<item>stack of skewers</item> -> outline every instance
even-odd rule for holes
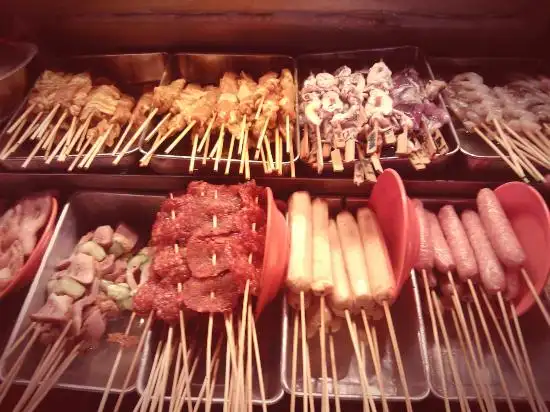
[[[550,169],[550,81],[546,78],[526,78],[512,81],[503,86],[490,87],[484,83],[484,79],[478,73],[469,72],[456,75],[449,83],[444,94],[450,108],[469,132],[475,133],[524,181],[534,180],[541,183],[546,179],[538,169]]]
[[[296,87],[292,73],[287,69],[283,69],[279,75],[273,72],[267,73],[255,81],[245,73],[238,75],[227,71],[220,80],[218,86],[211,85],[203,86],[191,83],[187,84],[185,79],[178,79],[167,85],[155,88],[149,116],[162,115],[162,117],[144,139],[146,143],[151,142],[140,162],[141,166],[147,166],[158,150],[170,155],[179,144],[184,147],[178,152],[190,157],[189,172],[192,173],[201,160],[203,165],[209,160],[213,161],[213,171],[218,171],[220,162],[225,163],[224,173],[229,175],[232,162],[239,167],[239,173],[250,179],[250,161],[260,159],[265,174],[274,173],[283,175],[283,162],[289,161],[291,177],[295,177],[293,136],[296,117]],[[129,140],[134,141],[135,136]],[[188,139],[182,140],[188,135]]]
[[[142,114],[148,111],[148,94],[143,95],[137,104],[132,96],[125,94],[115,86],[105,79],[92,79],[89,73],[71,74],[46,70],[39,77],[32,88],[23,113],[12,122],[6,129],[3,146],[0,152],[0,159],[4,160],[19,153],[25,153],[26,157],[21,167],[26,168],[38,156],[42,153],[44,163],[49,164],[57,158],[57,162],[66,162],[68,158],[74,159],[67,167],[70,172],[76,168],[89,169],[99,153],[117,154],[128,133],[134,128],[138,128],[146,119]],[[119,159],[130,149],[125,146],[125,151],[119,154]]]
[[[510,411],[514,411],[512,389],[503,371],[503,361],[510,364],[523,395],[532,411],[548,411],[535,378],[518,318],[527,308],[522,302],[525,296],[532,295],[548,323],[550,318],[535,289],[534,272],[528,273],[526,254],[496,194],[488,189],[482,189],[477,196],[477,210],[464,210],[459,217],[452,205],[444,205],[436,215],[424,209],[421,201],[414,201],[419,226],[420,240],[419,256],[415,268],[424,285],[434,344],[435,372],[440,376],[446,412],[450,410],[448,381],[454,383],[461,411],[469,410],[466,387],[460,372],[460,363],[451,346],[449,331],[454,329],[459,342],[467,372],[469,384],[473,387],[478,404],[483,411],[495,411],[501,408],[495,401],[497,389],[503,395]],[[447,327],[444,318],[446,308],[452,317],[451,328]],[[498,340],[492,335],[490,325],[498,333]],[[499,347],[504,349],[503,360],[498,354]],[[489,348],[490,356],[485,356],[485,345]],[[544,202],[540,199],[542,207],[549,214]],[[525,188],[518,189],[528,198]],[[547,228],[540,228],[541,233],[548,232]],[[531,220],[523,217],[523,224]],[[549,273],[542,273],[545,280]]]
[[[413,410],[396,334],[394,328],[390,307],[397,297],[398,290],[385,239],[375,213],[368,207],[359,208],[356,218],[349,211],[341,211],[335,219],[330,219],[328,204],[322,199],[311,199],[307,192],[296,192],[290,197],[288,219],[291,230],[291,247],[287,283],[287,302],[295,309],[292,322],[291,412],[296,408],[297,361],[300,341],[301,353],[303,402],[302,411],[314,410],[312,380],[312,363],[309,340],[319,337],[322,394],[321,411],[330,411],[328,365],[330,364],[332,388],[336,404],[336,411],[340,410],[340,396],[335,351],[335,333],[346,323],[358,367],[364,410],[376,410],[373,389],[367,375],[366,366],[369,362],[365,353],[368,346],[375,373],[379,398],[382,402],[384,411],[389,411],[383,380],[383,367],[380,356],[377,330],[381,326],[375,322],[385,317],[408,412]]]
[[[440,91],[445,87],[445,83],[437,80],[423,81],[415,70],[410,68],[393,75],[384,62],[378,62],[368,69],[355,71],[344,65],[332,74],[324,72],[310,75],[304,82],[300,94],[300,116],[304,127],[299,156],[321,173],[324,168],[324,163],[330,159],[333,171],[343,171],[345,163],[354,162],[354,180],[358,185],[364,181],[376,181],[376,174],[382,172],[381,157],[389,154],[408,158],[416,170],[422,170],[436,157],[449,151],[440,129],[450,120],[446,111],[435,103]]]

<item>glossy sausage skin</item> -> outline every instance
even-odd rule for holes
[[[438,215],[439,220],[442,230],[447,241],[456,264],[456,269],[459,276],[462,281],[469,279],[475,278],[479,273],[474,252],[461,222],[453,206],[447,205],[441,208]]]
[[[480,217],[497,256],[504,265],[508,268],[519,268],[524,264],[525,258],[525,254],[521,245],[515,234],[510,222],[507,217],[499,201],[494,192],[489,189],[483,189],[478,193],[477,200],[477,205]]]
[[[430,271],[434,265],[434,250],[431,233],[425,210],[421,201],[415,198],[412,202],[413,202],[415,209],[415,214],[418,221],[420,246],[419,249],[418,259],[414,267],[417,270],[425,270]]]
[[[288,288],[295,293],[304,292],[308,292],[311,288],[312,280],[312,208],[310,196],[307,192],[296,192],[291,197],[289,201],[289,206],[288,217],[290,228],[290,253],[287,278],[286,283]]]
[[[464,227],[475,254],[481,281],[485,290],[491,294],[495,294],[499,292],[503,292],[506,288],[506,280],[504,271],[491,245],[478,214],[471,210],[467,210],[462,213],[461,218]]]
[[[434,265],[437,270],[442,273],[452,272],[457,268],[452,254],[448,244],[445,238],[438,220],[435,214],[425,211],[427,221],[430,229],[433,247],[434,249]]]
[[[328,303],[335,314],[343,317],[346,309],[352,311],[354,306],[354,300],[350,285],[350,281],[347,273],[336,222],[331,219],[329,223],[329,237],[332,268],[333,280],[333,289],[328,298]]]
[[[312,244],[313,250],[312,289],[313,293],[318,295],[323,294],[330,294],[333,288],[333,284],[329,238],[329,209],[326,201],[319,199],[315,199],[312,204],[313,230],[313,235]]]

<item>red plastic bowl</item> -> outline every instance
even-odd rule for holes
[[[35,275],[42,260],[43,256],[53,234],[58,212],[58,203],[55,197],[51,196],[51,206],[50,215],[42,231],[42,234],[36,245],[24,265],[15,276],[13,276],[9,284],[5,288],[0,291],[0,299],[12,292],[15,291],[31,282]]]
[[[403,183],[397,172],[391,169],[386,169],[378,178],[377,182],[374,187],[370,198],[369,203],[376,214],[387,245],[392,265],[397,287],[397,295],[402,286],[408,278],[411,268],[408,255],[410,247],[409,234],[409,206]]]
[[[279,209],[274,199],[272,190],[268,187],[266,188],[267,202],[267,214],[266,237],[261,282],[260,294],[257,301],[255,312],[255,316],[258,317],[268,303],[274,299],[283,285],[286,276],[286,272],[289,256],[289,247],[290,247],[288,226],[285,218],[283,214]]]
[[[526,261],[524,267],[530,278],[539,296],[547,282],[550,271],[550,216],[548,208],[543,198],[533,187],[521,182],[510,182],[498,187],[495,192],[526,254]],[[535,301],[527,286],[522,282],[519,294],[515,301],[516,309],[519,316],[525,313],[534,305]]]

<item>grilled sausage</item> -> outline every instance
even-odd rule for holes
[[[296,192],[291,197],[289,201],[289,209],[288,216],[290,227],[290,253],[287,278],[286,283],[289,289],[295,293],[307,292],[311,289],[312,279],[312,208],[310,196],[307,192]]]
[[[334,313],[339,316],[344,316],[344,311],[347,310],[353,311],[354,300],[350,285],[350,281],[346,269],[336,222],[334,220],[330,220],[329,225],[329,235],[333,282],[334,286],[332,292],[329,296],[329,304]]]
[[[498,292],[503,292],[506,288],[506,280],[504,271],[496,255],[486,234],[479,216],[477,213],[471,210],[466,210],[461,214],[461,219],[469,240],[473,248],[479,270],[480,278],[484,288],[488,293],[495,294]]]
[[[477,276],[479,272],[476,261],[475,256],[463,226],[453,206],[447,205],[440,209],[438,217],[445,237],[450,247],[450,249],[456,263],[457,272],[461,280],[465,281],[473,278]]]
[[[431,233],[425,210],[421,201],[414,198],[413,202],[415,209],[415,214],[418,221],[420,246],[419,248],[418,259],[414,267],[417,270],[426,270],[428,271],[432,269],[434,265],[434,251]]]
[[[457,268],[452,254],[448,244],[444,236],[438,220],[435,214],[425,211],[427,220],[430,230],[434,252],[434,264],[437,270],[443,273],[452,272]]]
[[[369,283],[369,278],[358,225],[352,214],[346,211],[338,213],[336,220],[341,245],[343,252],[344,260],[350,282],[350,286],[354,297],[354,303],[359,308],[370,309],[374,302]]]
[[[522,247],[518,240],[510,223],[499,201],[494,192],[489,189],[481,189],[477,196],[477,206],[481,220],[496,254],[502,263],[508,268],[518,268],[523,265],[526,257]]]
[[[313,293],[318,295],[323,294],[330,294],[333,288],[333,284],[330,249],[329,238],[329,209],[326,201],[319,199],[315,199],[312,204],[313,230],[312,251],[313,255],[312,288]]]
[[[370,289],[375,301],[381,304],[385,301],[392,303],[396,297],[396,287],[395,278],[383,234],[379,226],[375,213],[370,209],[366,207],[358,209],[357,218],[367,269]]]

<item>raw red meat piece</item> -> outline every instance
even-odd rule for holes
[[[153,259],[152,270],[156,280],[161,281],[166,281],[173,285],[183,282],[191,275],[183,254],[185,250],[184,248],[180,248],[177,254],[173,245],[171,246],[157,247]]]
[[[201,279],[191,278],[184,283],[183,290],[179,295],[179,297],[184,306],[194,311],[203,313],[218,312],[229,312],[237,305],[240,294],[239,287],[231,273],[226,273],[214,278]]]

